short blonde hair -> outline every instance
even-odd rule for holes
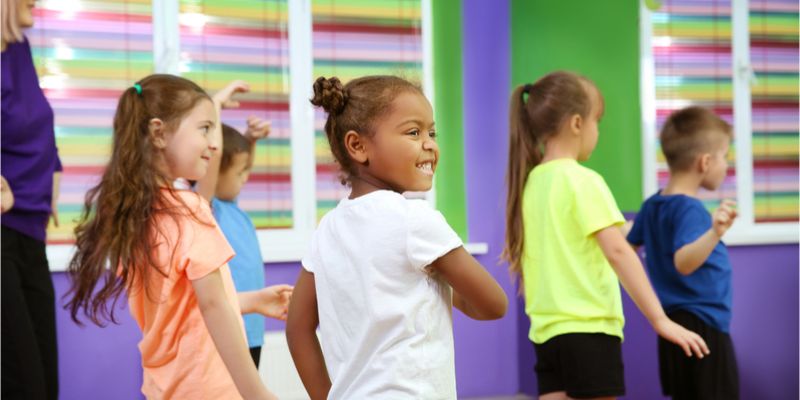
[[[2,20],[2,39],[8,43],[20,42],[24,39],[21,27],[20,27],[18,19],[18,6],[19,0],[2,0],[1,5],[0,13]]]

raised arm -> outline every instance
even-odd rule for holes
[[[250,156],[249,154],[247,169],[251,170],[255,155],[256,142],[267,137],[271,131],[271,121],[266,121],[254,116],[250,116],[247,120],[248,127],[243,136],[250,141]]]
[[[674,263],[680,274],[689,275],[703,265],[723,236],[732,225],[738,214],[735,208],[735,202],[730,200],[724,200],[719,207],[712,215],[712,227],[696,240],[680,248],[674,255]]]

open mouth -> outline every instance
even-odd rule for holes
[[[424,175],[431,176],[434,174],[433,166],[433,162],[423,162],[425,163],[418,164],[417,163],[416,168],[424,174]]]

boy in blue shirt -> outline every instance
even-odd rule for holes
[[[247,119],[248,126],[244,135],[226,124],[213,128],[211,142],[223,147],[214,151],[209,163],[207,175],[196,184],[196,192],[210,201],[213,214],[219,226],[235,253],[234,257],[228,262],[242,311],[247,339],[252,357],[258,369],[265,328],[263,316],[286,320],[289,302],[293,287],[289,285],[276,285],[265,287],[264,264],[255,228],[249,217],[237,204],[237,198],[248,179],[253,162],[256,141],[268,136],[271,124],[253,116]],[[248,91],[247,83],[235,80],[214,96],[214,104],[219,115],[221,108],[235,108],[239,103],[231,99],[234,94]]]
[[[709,346],[710,354],[701,359],[686,356],[681,348],[658,338],[659,369],[663,393],[675,399],[739,399],[738,372],[733,345],[729,334],[731,314],[731,266],[727,249],[720,239],[731,226],[737,215],[734,201],[726,200],[710,215],[697,196],[699,189],[716,190],[727,176],[727,155],[732,135],[731,126],[710,111],[700,107],[688,107],[672,114],[665,123],[661,133],[661,145],[670,169],[670,178],[667,186],[644,202],[627,237],[628,241],[635,246],[645,245],[645,258],[647,270],[654,288],[669,318],[700,335]]]

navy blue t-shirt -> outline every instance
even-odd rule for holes
[[[711,326],[724,332],[729,332],[731,316],[732,293],[731,276],[732,271],[727,249],[722,240],[718,243],[704,264],[687,277],[679,273],[674,263],[674,255],[683,246],[695,241],[712,227],[712,218],[699,199],[683,195],[663,195],[659,192],[645,201],[635,219],[634,225],[627,238],[628,242],[636,246],[645,245],[645,263],[650,279],[666,313],[682,310],[692,313]]]

